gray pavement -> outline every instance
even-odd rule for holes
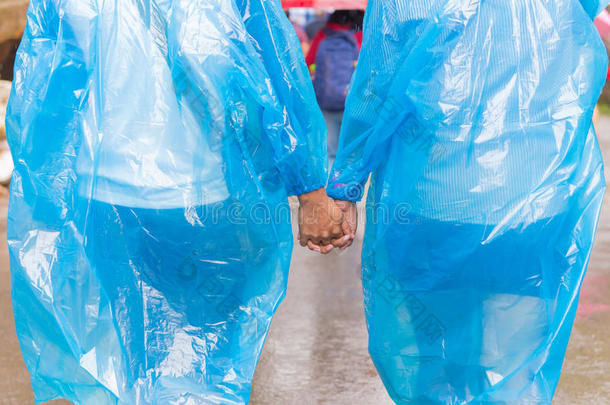
[[[359,273],[360,234],[358,241],[349,251],[322,257],[299,248],[295,250],[287,297],[276,316],[255,377],[251,404],[256,405],[307,405],[322,404],[345,405],[392,405],[367,354],[367,337],[362,305],[362,297]],[[577,318],[555,403],[561,405],[610,404],[610,281],[610,198],[606,198],[604,209],[589,271],[583,287]],[[0,405],[33,404],[32,393],[16,340],[10,304],[8,256],[5,238],[1,237],[0,246],[0,330],[5,343],[0,346]],[[610,162],[610,118],[602,117],[599,127],[599,134],[606,162]],[[4,234],[6,229],[7,196],[0,194],[0,231]],[[64,401],[53,401],[54,405],[66,404]],[[610,170],[606,169],[608,179]]]

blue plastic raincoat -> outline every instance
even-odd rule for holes
[[[251,381],[273,313],[284,296],[292,243],[287,195],[305,193],[326,184],[326,132],[298,42],[278,0],[31,0],[27,27],[16,61],[14,86],[8,109],[8,138],[15,162],[10,201],[8,231],[12,273],[12,292],[17,332],[38,403],[62,396],[77,404],[247,404]]]
[[[347,103],[337,158],[332,171],[327,194],[339,199],[357,201],[362,197],[364,181],[373,173],[368,195],[365,245],[362,255],[365,301],[371,356],[392,398],[399,404],[550,404],[556,388],[577,305],[579,291],[590,254],[605,187],[602,160],[592,124],[593,109],[604,83],[607,55],[591,20],[607,1],[537,0],[370,0],[367,12],[363,47]]]

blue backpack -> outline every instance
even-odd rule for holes
[[[316,68],[313,82],[315,91],[319,105],[322,109],[332,111],[340,111],[344,110],[346,97],[351,78],[354,72],[356,63],[359,55],[359,47],[355,35],[355,31],[351,30],[339,31],[335,30],[325,29],[327,38],[322,41],[319,46],[316,57]]]

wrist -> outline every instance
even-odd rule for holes
[[[301,205],[313,202],[322,200],[322,199],[326,198],[326,193],[324,188],[322,186],[322,188],[306,193],[299,195],[298,198]]]

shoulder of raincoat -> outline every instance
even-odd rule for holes
[[[421,67],[435,58],[445,43],[451,41],[465,29],[461,22],[476,10],[478,2],[468,0],[443,3],[432,0],[414,2],[392,1],[388,2],[370,1],[366,13],[363,46],[347,100],[340,138],[338,154],[331,171],[327,189],[327,193],[334,198],[349,201],[359,201],[364,193],[364,185],[372,171],[389,157],[391,140],[398,129],[413,116],[414,108],[408,95],[410,86],[418,87],[422,83],[411,83],[409,79],[414,76]],[[574,0],[593,20],[608,4],[608,0]],[[404,20],[405,15],[438,16],[434,18],[412,19],[407,26]],[[420,153],[415,159],[425,159]]]

